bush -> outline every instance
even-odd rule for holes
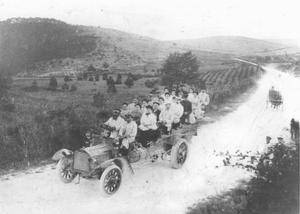
[[[299,188],[299,146],[297,143],[296,147],[291,147],[280,143],[270,148],[268,152],[262,155],[257,166],[256,177],[251,180],[248,190],[248,194],[247,198],[248,204],[247,210],[251,213],[275,213],[273,212],[282,213],[292,213],[295,211],[299,210]]]
[[[94,78],[92,76],[88,78],[88,81],[94,81]]]
[[[122,78],[121,74],[119,74],[117,75],[117,79],[115,83],[116,84],[122,84]]]
[[[92,71],[92,72],[96,71],[96,69],[93,65],[89,65],[87,69],[87,71]]]
[[[146,80],[145,82],[145,86],[149,88],[154,88],[159,82],[159,80],[157,79],[153,79],[155,80]]]
[[[134,85],[134,81],[132,77],[128,76],[128,77],[124,83],[128,88],[130,88]]]
[[[96,74],[95,77],[95,81],[97,81],[98,83],[99,79],[99,74]]]
[[[56,90],[58,86],[58,85],[56,77],[54,77],[54,76],[50,78],[48,89],[51,90]]]
[[[66,83],[65,82],[62,86],[62,90],[65,91],[69,90],[69,85]]]
[[[92,105],[96,107],[104,109],[106,105],[107,101],[107,97],[103,94],[99,92],[97,94],[93,95],[93,101]]]
[[[64,77],[64,82],[72,81],[72,78],[70,76],[66,75]]]
[[[104,75],[103,73],[102,80],[104,80],[104,81],[108,79],[108,74],[106,72]]]
[[[72,92],[77,90],[77,86],[74,84],[72,84],[70,90]]]

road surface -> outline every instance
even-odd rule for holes
[[[258,88],[245,103],[241,104],[237,110],[226,115],[216,122],[199,127],[198,136],[193,138],[190,150],[190,156],[182,169],[178,170],[171,169],[163,163],[150,164],[136,169],[134,176],[127,176],[123,181],[121,188],[117,194],[109,198],[103,198],[98,191],[99,186],[97,180],[91,181],[81,179],[80,184],[64,184],[60,181],[51,165],[25,173],[2,177],[0,181],[0,214],[13,213],[47,213],[51,214],[82,213],[88,214],[111,213],[184,213],[188,207],[200,200],[212,195],[219,194],[237,185],[241,179],[249,179],[252,174],[242,169],[222,166],[222,159],[214,153],[227,151],[232,152],[237,150],[244,151],[263,151],[265,147],[265,135],[275,138],[280,135],[288,135],[287,130],[291,117],[300,118],[300,100],[297,96],[300,92],[300,81],[293,77],[270,68],[266,68],[267,72],[258,83]],[[266,109],[266,100],[269,88],[273,85],[281,91],[284,99],[284,111],[278,110]]]

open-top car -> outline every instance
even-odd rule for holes
[[[196,132],[196,125],[187,127],[174,131],[172,134],[163,136],[155,142],[152,142],[149,148],[144,148],[135,142],[133,147],[129,152],[128,156],[121,156],[119,150],[118,146],[116,146],[114,140],[110,139],[101,138],[99,144],[92,146],[80,149],[74,152],[64,149],[59,151],[55,156],[59,156],[58,169],[59,176],[63,182],[68,183],[72,182],[76,176],[88,179],[98,179],[101,191],[103,195],[108,196],[114,194],[120,187],[122,180],[122,175],[125,169],[132,169],[132,164],[141,161],[148,161],[153,162],[159,159],[170,162],[170,166],[176,169],[181,168],[187,159],[189,151],[189,143],[192,137]]]

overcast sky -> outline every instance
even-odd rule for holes
[[[125,31],[153,37],[159,39],[166,40],[195,38],[220,35],[239,35],[257,38],[296,39],[300,43],[300,4],[300,0],[0,0],[0,21],[12,17],[44,17],[55,18],[73,24],[77,24],[90,25],[113,28]]]

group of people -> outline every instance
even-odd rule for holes
[[[125,156],[134,141],[138,142],[145,148],[149,147],[150,143],[157,140],[162,135],[166,135],[171,134],[172,130],[177,129],[183,124],[191,124],[204,117],[205,110],[210,101],[209,96],[205,90],[201,90],[199,93],[193,89],[189,89],[189,92],[182,90],[165,88],[163,92],[159,95],[150,95],[140,103],[138,99],[133,99],[132,103],[123,103],[121,109],[114,109],[113,114],[104,124],[110,131],[109,138],[115,139],[120,145],[120,149]]]

